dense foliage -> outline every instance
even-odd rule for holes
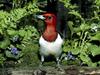
[[[0,58],[0,62],[2,65],[4,61],[12,60],[15,61],[19,62],[22,61],[24,62],[24,60],[22,59],[20,59],[23,55],[23,59],[24,58],[25,55],[25,59],[28,55],[31,55],[31,53],[36,52],[34,51],[36,46],[36,51],[38,47],[35,45],[34,45],[37,41],[37,40],[39,37],[39,35],[35,27],[34,26],[34,20],[33,18],[35,13],[40,11],[36,5],[37,1],[33,1],[29,2],[26,4],[24,5],[26,6],[21,7],[21,4],[19,7],[19,4],[15,1],[20,1],[18,0],[13,0],[13,2],[15,5],[10,8],[8,12],[8,9],[6,12],[6,8],[4,11],[4,9],[0,10],[0,56],[1,54]],[[30,46],[33,45],[32,47]],[[28,46],[29,48],[26,47]],[[14,3],[15,2],[17,3]]]
[[[38,2],[37,0],[9,0],[9,5],[6,5],[5,1],[0,4],[0,64],[2,64],[3,65],[5,61],[11,60],[18,63],[22,63],[31,64],[36,61],[37,63],[38,59],[36,56],[36,54],[38,50],[38,43],[39,33],[37,29],[35,27],[37,24],[37,20],[36,20],[34,15],[41,11],[37,6]],[[66,39],[64,43],[63,49],[65,53],[62,55],[62,59],[63,57],[66,58],[67,56],[67,60],[63,60],[66,62],[73,60],[74,60],[75,63],[76,61],[80,64],[78,65],[86,65],[90,66],[95,67],[100,65],[100,60],[98,59],[100,56],[100,15],[100,0],[86,0],[86,2],[83,1],[85,0],[75,0],[77,1],[69,0],[61,0],[59,1],[63,2],[65,7],[69,10],[68,15],[68,26],[69,26],[71,31],[71,35],[70,39]],[[83,7],[86,6],[88,7]],[[84,12],[83,10],[84,8]],[[39,24],[41,24],[40,22]],[[30,60],[27,60],[28,59]]]
[[[83,12],[80,8],[82,8],[82,6],[81,6],[83,0],[81,0],[81,1],[81,5],[80,2],[78,3],[72,4],[74,5],[70,4],[70,1],[72,0],[65,0],[62,2],[64,2],[66,7],[69,8],[70,12],[69,10],[69,15],[70,15],[72,19],[68,21],[68,25],[70,26],[71,34],[71,40],[66,40],[64,46],[64,51],[67,52],[69,51],[72,52],[73,55],[76,55],[76,58],[82,62],[81,65],[83,64],[94,67],[98,65],[100,65],[100,62],[98,58],[100,57],[99,54],[100,56],[100,51],[99,53],[100,47],[100,13],[99,15],[100,11],[100,5],[97,4],[100,3],[100,1],[94,0],[95,1],[89,0],[88,0],[84,3],[83,1],[85,7],[87,7],[83,9],[85,10]],[[91,5],[88,5],[88,3],[91,3]],[[80,1],[80,0],[77,0],[79,1]],[[85,14],[84,12],[85,11]]]

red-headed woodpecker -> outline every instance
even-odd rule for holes
[[[41,15],[37,15],[39,16],[37,17],[43,20],[44,20],[45,24],[45,29],[39,40],[40,48],[40,52],[39,50],[41,58],[41,63],[45,62],[44,61],[44,57],[51,55],[52,55],[56,58],[57,64],[57,66],[59,66],[60,58],[61,52],[62,54],[62,48],[63,40],[60,35],[57,31],[56,28],[57,22],[57,18],[55,14],[51,13],[45,13]]]

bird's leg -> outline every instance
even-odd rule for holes
[[[57,65],[57,69],[61,71],[62,71],[62,69],[60,65],[60,61],[59,57],[56,57]]]
[[[33,75],[46,75],[46,71],[44,69],[43,71],[42,65],[43,67],[44,57],[45,56],[41,55],[41,59],[39,60],[41,60],[39,66],[39,67],[36,71],[35,70]]]
[[[57,65],[58,68],[60,66],[60,62],[59,57],[56,57]]]
[[[42,67],[44,60],[44,56],[42,54],[41,57],[40,67]]]

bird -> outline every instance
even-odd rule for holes
[[[47,57],[51,55],[56,59],[57,63],[57,67],[61,66],[60,65],[60,57],[62,53],[62,47],[64,40],[63,39],[57,31],[57,27],[56,29],[57,23],[57,18],[56,14],[55,14],[51,12],[46,12],[41,15],[38,15],[37,17],[42,20],[44,20],[45,26],[45,28],[42,34],[39,39],[39,43],[40,47],[39,52],[41,59],[41,66],[43,64],[45,57]]]
[[[56,14],[57,18],[57,24],[56,28],[57,26],[57,31],[58,31],[62,38],[66,39],[70,39],[71,35],[71,30],[69,24],[68,26],[68,21],[71,19],[69,17],[71,16],[68,15],[69,9],[65,7],[64,3],[60,0],[45,0],[47,1],[42,1],[38,3],[38,6],[40,10],[48,12],[52,12],[52,13]],[[62,13],[64,14],[61,14]]]

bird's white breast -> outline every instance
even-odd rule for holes
[[[46,41],[42,36],[41,36],[39,40],[40,48],[40,54],[43,55],[47,56],[51,54],[52,55],[59,56],[61,54],[62,50],[63,39],[61,38],[59,34],[58,33],[57,39],[55,41],[51,42]]]

